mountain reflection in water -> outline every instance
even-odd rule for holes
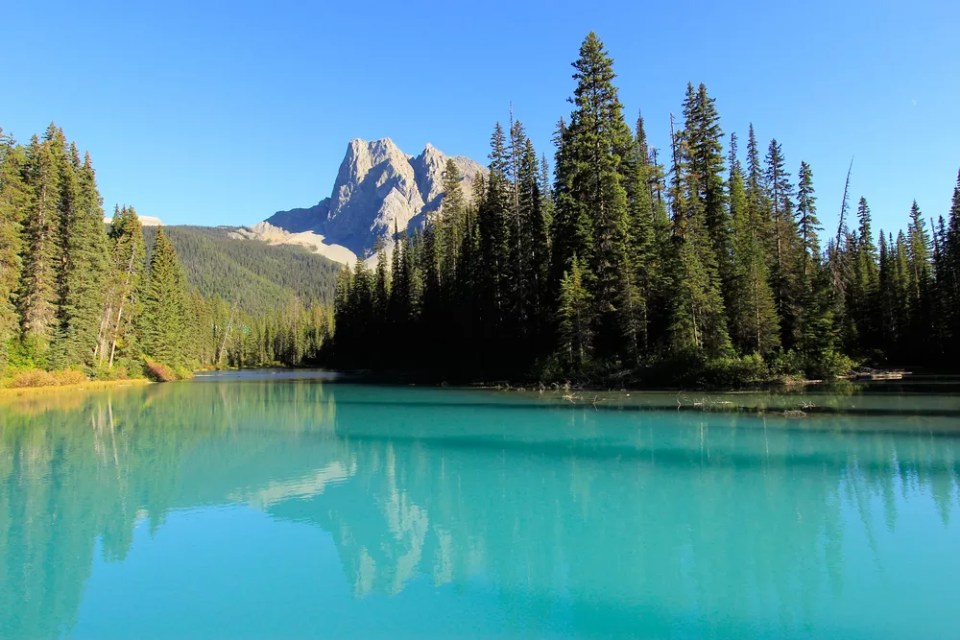
[[[647,634],[667,636],[803,635],[811,637],[894,637],[909,630],[934,637],[957,615],[944,610],[960,564],[960,534],[955,511],[960,501],[960,442],[956,417],[815,416],[802,421],[738,413],[597,410],[490,392],[357,386],[309,380],[262,381],[240,379],[31,398],[0,406],[0,637],[52,637],[77,627],[98,556],[121,565],[131,552],[140,521],[155,535],[172,514],[228,506],[261,512],[275,522],[320,528],[332,539],[343,576],[317,576],[317,581],[341,579],[354,600],[400,595],[421,582],[465,598],[482,586],[500,595],[477,606],[496,608],[506,634]],[[283,588],[251,578],[250,589]]]

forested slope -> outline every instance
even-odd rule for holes
[[[188,284],[206,298],[218,296],[230,304],[235,304],[248,313],[261,315],[281,306],[292,296],[326,306],[331,305],[336,278],[341,266],[302,247],[286,245],[272,245],[256,240],[239,239],[231,236],[234,227],[165,226],[164,231],[172,241],[186,273]],[[157,228],[145,227],[144,234],[148,246],[153,246]]]

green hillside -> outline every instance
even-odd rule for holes
[[[292,295],[298,296],[305,302],[315,301],[327,306],[332,304],[335,281],[340,265],[302,247],[286,245],[270,245],[261,241],[232,238],[229,234],[237,229],[233,227],[165,226],[164,231],[172,241],[184,267],[189,284],[205,297],[218,295],[229,302],[237,302],[242,309],[252,314],[259,315],[278,308]],[[144,232],[148,247],[152,247],[156,233],[156,227],[145,227]]]

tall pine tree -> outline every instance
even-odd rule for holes
[[[19,319],[17,314],[16,297],[22,266],[22,231],[23,213],[30,208],[32,193],[24,178],[27,161],[25,150],[0,129],[0,368],[7,364],[8,351],[19,335]]]
[[[673,167],[674,250],[671,262],[672,286],[674,293],[669,329],[671,350],[676,355],[713,357],[729,354],[730,344],[722,287],[717,261],[715,226],[707,218],[708,211],[723,204],[723,196],[712,193],[717,184],[714,175],[717,166],[713,161],[712,129],[703,120],[705,90],[700,92],[688,84],[684,107],[685,128],[674,136]]]
[[[34,136],[27,150],[26,178],[34,194],[25,213],[23,260],[17,304],[23,338],[28,349],[41,363],[45,362],[47,349],[54,336],[56,325],[57,286],[61,265],[60,211],[61,181],[58,158],[63,153],[57,130],[51,125],[42,141]]]
[[[97,190],[94,171],[88,155],[81,164],[73,147],[68,163],[63,168],[62,184],[69,185],[69,203],[65,205],[62,214],[60,241],[64,244],[64,256],[59,282],[59,295],[57,343],[52,355],[54,362],[62,366],[93,366],[98,344],[98,336],[104,301],[104,283],[108,278],[109,253],[100,196]]]
[[[157,232],[150,263],[143,299],[143,308],[139,320],[139,330],[143,352],[152,359],[169,366],[182,367],[187,365],[189,356],[185,348],[185,337],[187,330],[187,297],[185,277],[175,249],[161,227]]]
[[[590,33],[581,45],[579,59],[573,63],[577,84],[571,101],[574,106],[569,125],[562,131],[558,156],[556,191],[557,223],[554,229],[554,271],[570,273],[573,255],[577,255],[584,265],[582,277],[594,303],[596,345],[601,355],[613,355],[633,339],[624,335],[624,328],[631,326],[635,312],[636,293],[629,266],[629,215],[625,183],[626,163],[632,151],[632,135],[624,119],[614,79],[613,62],[595,33]]]
[[[758,196],[759,183],[755,182],[751,185],[752,193],[746,189],[742,168],[736,157],[735,135],[731,135],[729,190],[733,235],[733,276],[730,283],[731,319],[731,333],[742,352],[769,356],[780,344],[778,319],[772,291],[769,285],[769,272],[764,244],[762,219],[764,214],[762,206],[750,199]],[[754,143],[748,155],[751,159],[751,169],[756,170],[755,160],[756,148]]]

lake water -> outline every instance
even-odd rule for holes
[[[960,638],[960,396],[927,390],[880,394],[743,395],[534,393],[358,386],[292,375],[206,377],[194,382],[22,398],[0,402],[0,637],[159,638],[323,637],[338,638],[531,637],[934,639]],[[697,407],[765,406],[763,413],[687,410]],[[787,419],[779,411],[804,407],[808,415]]]

